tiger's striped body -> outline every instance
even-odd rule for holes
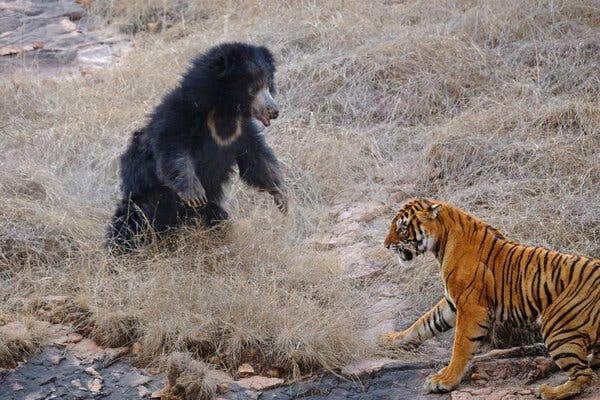
[[[555,362],[569,377],[568,382],[556,387],[543,385],[537,390],[544,399],[564,399],[578,393],[590,384],[594,374],[588,364],[587,356],[591,353],[593,362],[600,362],[600,259],[571,255],[536,247],[528,247],[509,240],[498,230],[458,209],[445,203],[420,199],[412,201],[403,206],[393,220],[384,245],[397,253],[402,264],[427,251],[433,252],[441,266],[441,273],[445,288],[445,297],[409,328],[402,332],[390,332],[382,337],[382,341],[408,345],[417,345],[439,333],[457,326],[450,364],[428,380],[426,388],[431,392],[448,391],[457,386],[472,355],[495,322],[522,325],[540,324],[544,340]]]

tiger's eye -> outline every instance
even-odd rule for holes
[[[401,221],[397,221],[396,225],[398,234],[399,233],[405,233],[407,230],[407,226]]]

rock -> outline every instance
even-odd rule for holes
[[[148,397],[148,396],[152,394],[152,393],[149,389],[144,386],[139,386],[138,389],[138,394],[140,398]]]
[[[368,374],[380,371],[385,365],[395,362],[392,358],[375,358],[363,360],[350,364],[342,368],[342,374],[346,376],[357,376],[365,374]]]
[[[47,395],[51,393],[53,391],[46,389],[42,389],[40,390],[29,394],[23,399],[26,400],[40,400],[45,399]]]
[[[53,355],[49,357],[53,365],[59,365],[61,361],[66,357],[58,355],[57,355]]]
[[[136,371],[130,371],[121,378],[121,382],[124,386],[133,387],[140,386],[145,384],[151,381],[151,378]]]
[[[244,363],[239,366],[237,371],[239,376],[242,378],[252,376],[256,373],[254,369],[250,364]]]
[[[95,46],[86,48],[79,51],[77,56],[77,60],[82,66],[90,68],[108,68],[111,64],[113,62],[114,56],[110,46],[105,44]]]
[[[80,342],[83,338],[83,336],[79,334],[75,333],[70,333],[70,334],[58,337],[52,341],[53,344],[59,347],[65,347],[70,344],[75,344]]]
[[[101,392],[102,387],[102,383],[101,379],[97,378],[95,378],[88,382],[88,387],[89,391],[96,394]]]
[[[72,352],[75,357],[76,357],[84,363],[90,363],[95,361],[103,357],[105,353],[103,349],[98,346],[96,342],[90,339],[85,338],[80,341],[76,343],[67,343],[66,348]]]
[[[79,34],[75,32],[77,25],[68,18],[63,18],[58,21],[52,25],[47,26],[54,33],[59,34],[68,34],[68,36],[76,36]]]
[[[0,56],[14,56],[0,58],[0,69],[15,70],[25,68],[43,69],[54,68],[54,72],[78,72],[74,67],[89,66],[97,68],[104,68],[111,65],[116,60],[116,56],[130,47],[126,41],[126,37],[118,33],[111,27],[100,27],[98,23],[84,17],[87,11],[81,5],[72,0],[34,1],[10,0],[12,1],[0,1]],[[22,57],[13,57],[18,54]]]
[[[20,384],[16,382],[15,381],[12,385],[12,390],[16,392],[16,391],[20,391],[24,389],[24,387]]]
[[[239,386],[258,391],[262,391],[282,385],[284,382],[284,380],[280,378],[276,378],[261,376],[251,376],[253,377],[244,378],[240,379],[236,382]]]
[[[0,47],[0,56],[6,56],[18,54],[20,51],[19,49],[13,46],[3,46],[5,47]]]
[[[83,388],[81,383],[79,379],[75,379],[70,382],[72,386],[73,386],[79,389],[86,390],[88,389]]]
[[[40,7],[36,7],[32,2],[19,0],[18,1],[8,2],[0,2],[0,10],[11,11],[29,16],[34,16],[39,14],[43,11]]]
[[[88,373],[86,374],[91,375],[97,377],[101,377],[100,373],[95,369],[93,367],[89,367],[85,369],[85,373]]]
[[[161,399],[163,390],[161,389],[154,391],[150,396],[151,399]]]

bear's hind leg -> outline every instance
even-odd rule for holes
[[[143,233],[150,228],[149,222],[139,207],[135,203],[128,199],[123,199],[117,208],[110,224],[107,229],[105,246],[111,253],[121,253],[130,251],[137,247],[143,243]]]
[[[229,218],[227,211],[221,207],[218,203],[210,202],[206,205],[198,210],[198,215],[199,214],[203,224],[209,228],[215,227],[225,221]]]
[[[167,188],[162,187],[149,190],[142,194],[130,199],[124,199],[116,210],[112,223],[108,228],[106,246],[111,252],[127,252],[160,237],[160,234],[177,225],[178,217],[177,195]]]

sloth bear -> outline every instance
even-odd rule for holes
[[[149,240],[148,232],[157,236],[184,222],[200,220],[205,226],[212,227],[229,217],[221,205],[224,184],[228,182],[236,163],[243,181],[271,194],[278,208],[287,213],[287,200],[281,177],[277,159],[262,137],[260,123],[266,127],[270,125],[270,120],[278,117],[279,109],[273,98],[275,91],[274,77],[275,69],[272,53],[265,47],[239,43],[226,43],[212,48],[195,59],[178,86],[166,95],[151,115],[146,126],[135,132],[127,149],[120,159],[121,187],[122,197],[107,232],[106,247],[110,250],[130,250]]]

